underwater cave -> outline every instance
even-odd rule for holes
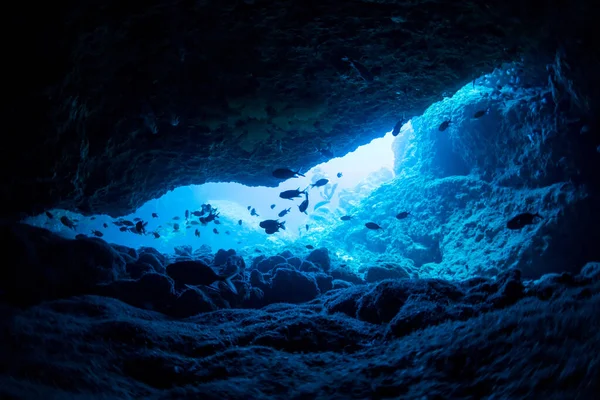
[[[37,16],[15,4],[12,16],[30,33],[7,46],[16,56],[7,73],[23,84],[8,88],[7,121],[19,121],[4,129],[11,141],[3,146],[0,236],[6,255],[0,281],[0,399],[149,399],[178,398],[273,399],[599,399],[600,389],[600,136],[598,130],[600,51],[595,7],[586,1],[554,2],[541,10],[535,1],[476,2],[324,1],[154,1],[136,6],[101,0],[87,4],[40,5]]]

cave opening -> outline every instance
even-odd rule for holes
[[[381,185],[393,179],[394,155],[391,145],[396,137],[388,132],[382,137],[378,137],[343,156],[332,158],[305,171],[301,170],[302,176],[285,180],[275,187],[249,186],[234,182],[214,182],[177,188],[156,199],[148,201],[133,213],[115,219],[107,215],[94,215],[86,216],[66,210],[50,210],[51,219],[46,213],[25,219],[25,223],[46,228],[67,238],[98,236],[108,242],[133,248],[152,247],[165,254],[174,254],[174,249],[189,246],[193,252],[200,248],[209,249],[259,250],[269,253],[277,253],[294,244],[319,246],[319,241],[330,229],[331,217],[337,219],[354,211],[360,201]],[[290,200],[278,197],[280,192],[296,188],[308,191],[309,205],[305,213],[300,212],[299,207],[304,197]],[[268,236],[258,224],[265,219],[277,219],[286,222],[286,229]],[[219,214],[217,221],[204,224],[195,213],[202,209],[202,204],[210,204]],[[145,227],[145,234],[139,234],[130,227],[124,226],[119,222],[128,221],[135,223],[140,220],[148,223]],[[63,215],[75,223],[72,228],[60,222]],[[320,179],[328,179],[327,185],[318,187],[311,186]],[[401,130],[401,137],[411,129],[409,120]],[[277,215],[286,209],[290,210],[281,217]]]
[[[426,109],[424,113],[405,122],[396,136],[390,132],[347,154],[316,165],[301,176],[283,181],[276,187],[251,187],[233,182],[209,183],[178,188],[146,203],[133,213],[116,219],[103,215],[84,216],[62,210],[53,210],[54,219],[45,214],[29,218],[24,222],[47,228],[68,238],[98,236],[108,242],[133,248],[150,247],[170,256],[211,252],[232,248],[250,259],[258,253],[275,254],[286,251],[306,253],[313,249],[326,248],[332,257],[354,272],[364,271],[365,265],[383,263],[393,270],[400,269],[405,276],[459,279],[474,275],[494,275],[510,267],[525,267],[526,275],[537,276],[543,271],[560,270],[567,257],[564,250],[570,246],[582,247],[578,240],[550,241],[551,233],[573,223],[560,218],[575,205],[583,207],[587,194],[570,180],[577,166],[568,159],[568,147],[561,147],[568,130],[557,128],[551,88],[537,76],[525,74],[519,63],[512,63],[478,78]],[[506,229],[507,220],[521,213],[541,214],[543,219],[517,232]],[[279,192],[294,189],[307,190],[309,204],[304,214],[298,209],[305,198],[303,194],[292,200],[279,198]],[[259,224],[267,218],[285,222],[285,228],[267,235]],[[206,224],[198,213],[204,203],[217,210],[220,216]],[[123,221],[135,224],[139,219],[145,224],[143,234],[123,225]],[[59,221],[62,215],[75,222],[73,228]],[[581,250],[581,263],[592,253]],[[324,186],[312,187],[320,179],[328,180]],[[370,221],[381,229],[372,230],[365,226]],[[592,230],[594,218],[582,228]]]

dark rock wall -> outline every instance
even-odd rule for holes
[[[311,166],[325,159],[318,149],[330,146],[334,154],[344,154],[392,127],[401,115],[416,116],[435,101],[503,62],[523,57],[534,64],[553,57],[558,46],[563,46],[570,65],[556,80],[577,95],[584,108],[595,109],[598,80],[592,73],[598,57],[583,50],[594,47],[594,20],[586,2],[493,1],[489,2],[344,1],[288,1],[275,2],[257,1],[154,1],[141,3],[101,2],[68,2],[37,7],[34,14],[29,6],[12,5],[7,11],[20,30],[5,34],[8,78],[5,134],[12,141],[2,147],[2,216],[37,212],[52,207],[118,216],[132,211],[149,199],[180,185],[232,180],[251,185],[275,185],[269,173],[273,165]]]

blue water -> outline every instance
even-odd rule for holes
[[[147,202],[132,214],[115,219],[105,215],[85,216],[63,210],[49,210],[55,216],[51,220],[44,214],[26,219],[29,224],[45,227],[71,239],[78,234],[92,235],[93,230],[101,232],[104,240],[130,247],[151,246],[164,253],[172,253],[175,246],[189,245],[194,249],[206,244],[215,251],[220,248],[230,248],[237,249],[257,247],[280,248],[308,235],[323,234],[330,224],[312,217],[319,213],[336,213],[340,216],[353,211],[340,208],[339,196],[342,192],[347,196],[357,190],[356,200],[369,193],[362,187],[367,183],[373,188],[373,174],[382,169],[388,170],[388,178],[393,175],[394,156],[392,150],[393,135],[388,133],[355,151],[316,166],[308,171],[301,171],[305,176],[284,181],[277,187],[249,187],[236,183],[211,183],[178,188],[159,198]],[[292,200],[280,199],[279,192],[298,188],[302,190],[320,178],[330,179],[325,187],[309,189],[309,206],[305,215],[297,209],[305,197]],[[219,224],[211,223],[205,225],[197,224],[198,218],[190,215],[186,222],[185,211],[199,210],[206,202],[219,210]],[[128,232],[120,232],[114,221],[121,219],[133,221],[137,217],[148,223],[145,236]],[[286,229],[268,236],[258,224],[265,219],[278,219],[285,222]],[[75,222],[76,230],[69,229],[60,223],[59,218],[65,215]],[[283,218],[278,218],[278,212],[291,207],[290,212]],[[315,205],[326,200],[329,202],[314,210]],[[248,206],[255,209],[258,216],[252,216]],[[151,232],[156,232],[161,236],[156,239]],[[200,237],[195,237],[196,228],[200,233]],[[158,218],[152,218],[153,213],[158,214]],[[174,224],[179,224],[179,229],[175,230]],[[326,198],[329,193],[334,193],[330,198]],[[286,166],[273,166],[274,169]],[[341,171],[342,177],[336,176]]]

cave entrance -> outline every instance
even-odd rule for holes
[[[99,231],[105,241],[135,248],[148,245],[164,253],[173,253],[175,247],[189,245],[195,250],[206,244],[214,251],[220,248],[230,249],[256,248],[266,252],[279,251],[283,248],[296,244],[303,247],[308,244],[318,247],[320,238],[331,229],[332,216],[339,221],[339,217],[352,213],[361,200],[382,184],[394,178],[394,155],[392,144],[395,138],[389,133],[341,157],[337,157],[303,172],[305,176],[284,181],[277,187],[250,187],[235,183],[210,183],[177,188],[156,199],[149,201],[132,214],[115,219],[105,215],[98,215],[87,217],[62,210],[51,210],[55,218],[49,219],[44,214],[28,219],[27,223],[47,228],[66,237],[72,238],[79,234],[92,236]],[[279,193],[286,190],[309,187],[309,206],[305,214],[298,211],[304,197],[292,200],[280,199]],[[218,225],[211,221],[204,225],[191,213],[201,209],[203,203],[219,209]],[[124,220],[134,222],[137,217],[148,222],[146,235],[135,234],[114,223]],[[268,236],[258,224],[265,219],[278,219],[286,222],[286,229]],[[60,223],[60,216],[66,216],[75,222],[76,229],[69,229]],[[330,180],[324,187],[314,187],[310,185],[322,178]],[[289,207],[289,212],[283,218],[277,215]],[[184,217],[187,209],[190,213],[189,218]]]

